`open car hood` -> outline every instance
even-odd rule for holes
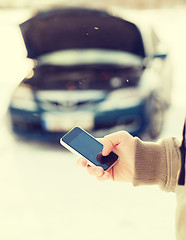
[[[145,53],[142,38],[139,30],[136,25],[119,17],[111,15],[104,11],[80,8],[65,8],[61,9],[54,9],[39,13],[20,25],[20,27],[27,50],[29,58],[36,59],[44,54],[60,50],[73,49],[104,49],[128,52],[137,55],[141,57],[145,57]]]

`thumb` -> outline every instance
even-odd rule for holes
[[[124,141],[128,142],[127,141],[130,135],[125,131],[122,131],[114,133],[108,135],[104,137],[102,143],[103,143],[103,147],[102,154],[103,156],[107,156],[115,147],[123,141]]]
[[[103,145],[102,155],[105,156],[109,155],[109,154],[112,150],[112,148],[110,148],[106,145]]]

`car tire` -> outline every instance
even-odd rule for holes
[[[148,134],[151,139],[156,139],[160,134],[162,132],[164,120],[164,108],[160,102],[156,99],[152,99],[151,102],[150,116],[149,121]]]

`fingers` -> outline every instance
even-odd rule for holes
[[[112,179],[112,178],[109,172],[104,171],[103,168],[99,167],[93,167],[88,165],[87,168],[88,173],[91,175],[95,176],[99,181],[103,181],[107,180]]]
[[[98,180],[102,181],[106,180],[111,179],[110,174],[108,172],[104,172],[103,168],[101,167],[91,166],[86,163],[88,163],[86,159],[82,158],[78,158],[80,159],[76,159],[78,160],[76,161],[78,166],[85,168],[86,168],[87,172],[91,175],[97,177]]]
[[[83,158],[78,158],[80,159],[76,159],[78,160],[76,161],[78,166],[82,167],[86,167],[87,165],[87,160]]]
[[[103,175],[104,173],[104,171],[102,167],[94,167],[87,165],[87,172],[91,175],[95,175],[93,176],[99,177]]]
[[[78,160],[77,158],[77,165],[81,167],[85,167],[84,168],[86,167],[89,174],[91,175],[98,176],[102,176],[104,172],[103,168],[101,167],[92,166],[88,165],[88,161],[87,160],[83,158],[79,158]]]
[[[104,137],[102,143],[103,141],[104,148],[103,146],[103,150],[102,152],[103,156],[107,156],[113,149],[113,148],[119,144],[125,139],[127,138],[127,132],[123,131],[119,132],[118,132],[111,134],[110,134]]]
[[[97,178],[99,181],[103,181],[107,180],[112,179],[110,174],[108,172],[104,172],[101,176],[97,176]]]

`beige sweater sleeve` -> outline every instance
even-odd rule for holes
[[[178,172],[180,168],[181,164],[181,155],[179,149],[180,144],[178,140],[174,138],[169,138],[161,140],[156,143],[150,142],[144,142],[137,138],[136,139],[136,143],[135,166],[135,173],[133,181],[133,186],[146,185],[152,185],[154,184],[159,185],[162,190],[167,191],[174,191],[177,183]]]

